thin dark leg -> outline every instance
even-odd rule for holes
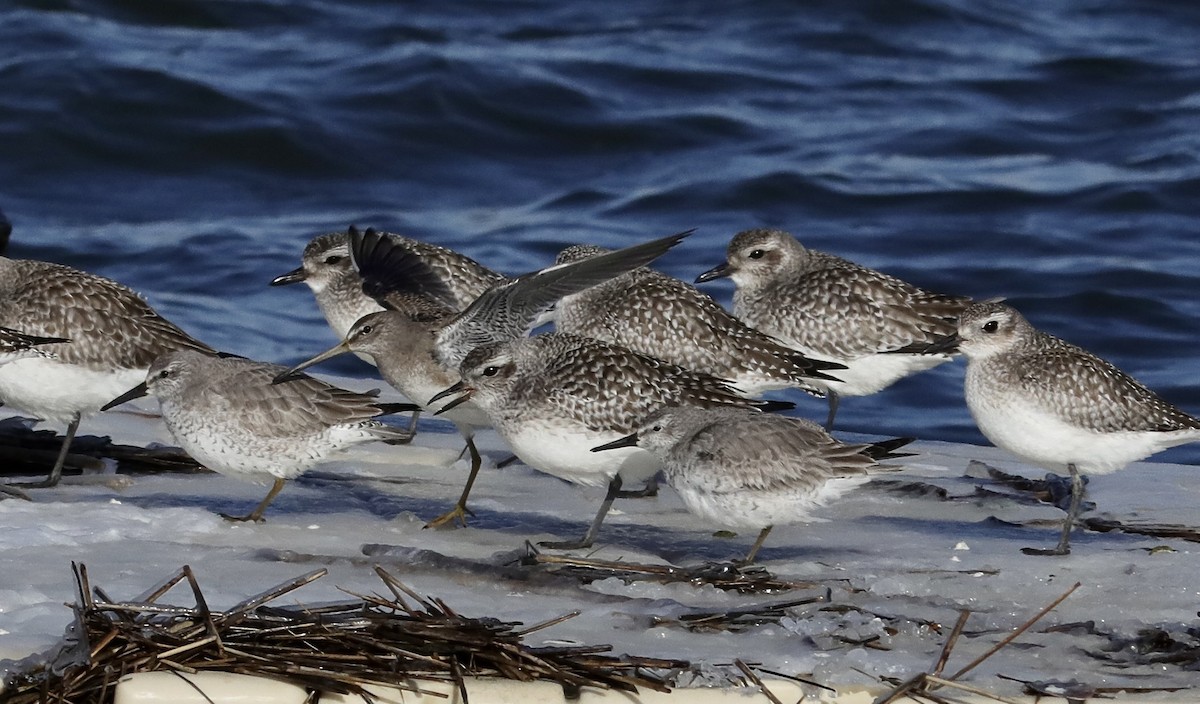
[[[81,419],[80,413],[75,413],[68,425],[63,443],[54,465],[48,477],[44,481],[16,485],[31,488],[46,488],[56,486],[60,481],[65,462]]]
[[[418,409],[417,411],[413,411],[407,431],[410,437],[414,437],[417,431],[417,427],[420,415],[420,411]]]
[[[234,516],[222,513],[220,514],[224,519],[235,522],[241,522],[245,521],[254,522],[260,522],[264,521],[263,514],[268,506],[275,498],[284,487],[286,479],[276,478],[271,488],[266,496],[251,513],[244,516]]]
[[[1044,549],[1026,548],[1022,550],[1024,554],[1058,556],[1071,554],[1069,544],[1070,534],[1081,507],[1084,488],[1081,476],[1073,462],[1067,466],[1070,472],[1072,493],[1069,509],[1064,521],[1059,541],[1056,547],[1052,549]]]
[[[442,515],[428,522],[423,528],[439,528],[449,524],[459,523],[465,527],[467,515],[475,515],[465,506],[482,463],[481,457],[473,441],[473,437],[465,434],[466,444],[465,451],[469,452],[472,464],[466,484],[454,508]]]
[[[540,546],[552,549],[572,550],[590,547],[593,543],[602,523],[614,500],[619,495],[622,482],[619,473],[610,481],[606,495],[593,521],[588,530],[581,540],[556,542],[551,541],[539,542]]]
[[[828,432],[832,431],[839,404],[840,396],[832,390],[828,390],[826,393],[829,409],[827,419],[823,428]]]

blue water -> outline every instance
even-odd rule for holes
[[[1040,327],[1099,352],[1195,414],[1200,405],[1200,4],[1183,2],[908,0],[869,3],[643,2],[615,5],[575,1],[399,3],[342,0],[12,0],[0,10],[0,206],[15,225],[10,255],[66,262],[129,283],[175,321],[215,346],[260,359],[294,362],[333,342],[306,288],[267,288],[270,278],[294,267],[311,235],[353,224],[386,228],[454,247],[511,274],[546,264],[561,246],[578,240],[614,246],[693,227],[698,234],[660,262],[666,272],[689,279],[718,262],[733,232],[760,224],[785,227],[806,242],[935,289],[981,296],[1005,295]],[[962,403],[960,362],[913,378],[873,397],[847,399],[838,422],[842,429],[982,443]],[[1158,458],[1200,464],[1200,449],[1180,448]],[[801,413],[823,418],[823,403],[797,397]],[[330,370],[366,374],[355,359]],[[731,290],[725,283],[708,289],[727,303]]]

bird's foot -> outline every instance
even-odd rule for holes
[[[467,516],[474,517],[474,513],[468,509],[465,505],[460,504],[456,504],[454,508],[438,517],[426,523],[422,529],[434,529],[460,527],[466,527],[467,523]]]

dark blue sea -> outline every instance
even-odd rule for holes
[[[166,315],[216,347],[267,361],[296,362],[334,341],[305,287],[268,288],[269,279],[296,266],[310,236],[354,224],[397,231],[452,247],[513,274],[545,265],[568,242],[620,245],[693,227],[697,234],[661,261],[660,269],[689,280],[720,261],[730,236],[744,228],[767,225],[789,229],[805,242],[934,289],[983,297],[1004,295],[1040,327],[1101,354],[1195,414],[1200,404],[1200,3],[1169,1],[890,0],[875,2],[583,2],[576,0],[433,3],[342,0],[11,0],[0,7],[0,207],[14,226],[9,255],[60,261],[109,276],[140,290]],[[839,420],[840,429],[982,443],[962,401],[962,362],[909,379],[874,397],[846,399]],[[798,413],[823,419],[824,403],[797,395]],[[1200,464],[1200,448],[1179,448],[1158,458]],[[365,375],[371,369],[350,358],[326,370]],[[729,283],[707,288],[728,304]]]

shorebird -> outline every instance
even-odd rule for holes
[[[344,339],[353,324],[366,314],[384,309],[373,297],[363,291],[363,281],[351,259],[350,238],[362,234],[352,226],[345,232],[334,232],[314,237],[304,249],[301,266],[270,281],[273,287],[303,282],[309,286],[321,311],[339,339]],[[369,230],[374,235],[387,241],[388,247],[409,252],[421,258],[431,274],[440,282],[445,298],[439,302],[456,311],[464,308],[490,287],[505,280],[503,276],[488,269],[472,259],[447,248],[394,234]]]
[[[150,367],[143,382],[107,403],[102,411],[149,394],[159,399],[164,423],[180,446],[198,462],[219,473],[255,481],[270,478],[274,481],[266,497],[246,516],[221,515],[229,521],[263,521],[263,513],[289,479],[298,476],[336,452],[371,441],[408,441],[412,436],[408,431],[388,426],[377,420],[378,416],[416,410],[416,405],[381,403],[375,396],[349,391],[305,375],[292,376],[286,383],[272,383],[287,368],[234,356],[217,356],[193,350],[180,350],[161,355]]]
[[[747,399],[722,380],[594,339],[562,333],[552,333],[501,343],[485,344],[469,353],[460,367],[461,381],[435,396],[435,400],[454,396],[447,409],[469,398],[487,413],[495,429],[522,461],[534,468],[573,483],[590,486],[607,485],[607,493],[590,527],[581,540],[543,543],[547,548],[574,549],[591,546],[611,505],[627,482],[645,482],[655,475],[662,464],[650,453],[635,447],[599,454],[590,452],[590,448],[621,438],[638,428],[646,418],[667,405],[732,406],[774,411],[792,407],[790,403]]]
[[[557,331],[595,338],[726,380],[748,396],[759,397],[766,391],[795,387],[824,396],[813,380],[836,381],[841,364],[814,360],[745,325],[716,302],[690,284],[644,266],[558,301],[553,311]],[[575,245],[560,252],[556,264],[579,261],[610,250],[588,245]]]
[[[455,314],[439,302],[447,298],[443,279],[432,270],[423,256],[372,230],[350,234],[352,258],[368,292],[393,313],[360,321],[341,344],[292,368],[297,371],[347,351],[357,351],[375,358],[385,379],[408,397],[454,422],[464,437],[473,463],[464,489],[454,509],[427,524],[433,527],[464,521],[469,512],[466,503],[482,461],[473,441],[474,429],[490,424],[485,414],[471,404],[452,410],[446,403],[437,403],[429,397],[457,381],[460,367],[468,352],[483,343],[512,340],[526,334],[538,317],[558,299],[650,262],[683,239],[688,233],[669,236],[577,262],[553,266],[511,279],[505,278],[482,293],[463,310]]]
[[[962,312],[956,332],[933,346],[934,351],[961,351],[968,361],[964,388],[967,405],[981,432],[994,444],[1035,465],[1054,471],[1068,470],[1071,478],[1071,501],[1057,546],[1050,550],[1026,548],[1026,554],[1069,555],[1070,532],[1079,512],[1084,489],[1081,474],[1108,474],[1165,449],[1200,440],[1200,420],[1179,409],[1107,361],[1079,347],[1034,328],[1017,310],[998,301],[976,303]]]
[[[673,407],[651,414],[636,432],[592,449],[595,453],[636,446],[651,451],[663,464],[665,478],[693,514],[719,525],[761,531],[741,564],[751,564],[774,525],[810,521],[812,511],[868,480],[868,473],[881,459],[907,456],[893,451],[913,440],[905,437],[872,444],[845,444],[831,437],[824,429],[808,420],[761,413],[751,409],[728,407],[709,408]]]
[[[823,252],[807,249],[788,233],[774,229],[752,229],[737,234],[729,244],[725,262],[697,276],[697,284],[728,276],[735,282],[734,313],[741,321],[814,359],[839,363],[846,367],[832,373],[838,380],[813,380],[825,388],[830,406],[825,428],[832,429],[840,397],[870,395],[915,372],[934,367],[950,359],[948,355],[927,353],[924,349],[940,337],[953,332],[958,314],[972,301],[968,298],[931,292],[882,273]]]
[[[175,349],[214,351],[159,315],[136,292],[110,279],[54,263],[0,257],[0,324],[43,338],[65,338],[68,342],[38,344],[39,354],[0,366],[0,399],[8,406],[45,420],[68,423],[60,453],[47,479],[28,486],[43,487],[58,484],[68,452],[82,418],[98,411],[104,403],[142,379],[155,357]]]

